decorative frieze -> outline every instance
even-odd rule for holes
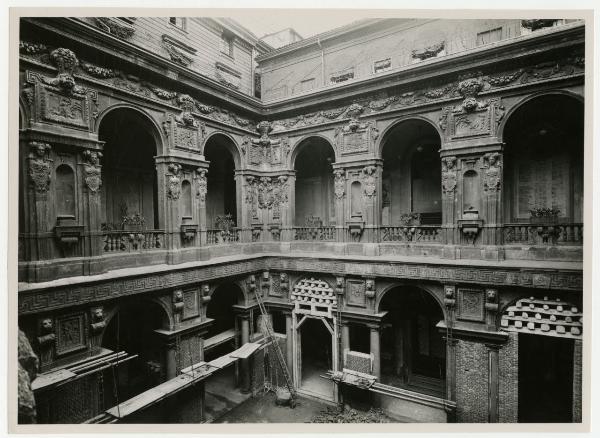
[[[52,160],[48,157],[52,147],[47,143],[35,142],[29,143],[30,150],[28,158],[29,169],[28,172],[31,186],[34,188],[35,192],[41,195],[47,193],[51,179],[51,164]]]
[[[135,32],[135,27],[131,24],[118,17],[95,17],[94,20],[97,26],[101,29],[119,38],[123,39],[127,39],[131,37]],[[128,20],[133,21],[135,20],[135,17],[129,17]]]

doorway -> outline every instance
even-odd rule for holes
[[[333,346],[331,333],[326,325],[324,320],[307,317],[302,323],[298,331],[300,348],[299,356],[300,360],[299,367],[299,384],[301,390],[306,391],[322,398],[332,399],[333,395],[333,382],[319,376],[325,375],[327,371],[334,369],[332,349]]]
[[[573,340],[555,337],[523,334],[519,334],[518,393],[518,416],[519,422],[562,423],[572,422],[573,404],[573,356],[574,344]]]

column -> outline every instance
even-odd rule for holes
[[[169,380],[175,378],[177,375],[177,343],[175,338],[172,338],[167,341],[166,345],[166,379]]]
[[[241,359],[241,392],[246,393],[250,392],[250,368],[249,359]],[[240,317],[241,323],[241,344],[243,345],[250,342],[249,336],[250,332],[250,323],[248,315],[244,315]]]
[[[82,215],[84,219],[84,226],[89,234],[85,239],[84,255],[94,259],[103,254],[103,236],[100,230],[101,216],[101,199],[100,191],[102,184],[102,178],[100,160],[102,153],[96,150],[84,150],[81,155],[81,159],[79,163],[80,167],[83,171],[81,177],[83,181],[79,183],[84,189]],[[90,274],[99,273],[103,271],[102,263],[97,261],[89,261],[86,267],[86,273]]]
[[[291,378],[293,371],[293,343],[292,339],[293,335],[292,331],[293,329],[292,316],[291,312],[286,315],[286,361],[287,367]]]
[[[379,325],[369,325],[370,331],[370,349],[373,356],[373,369],[372,374],[380,379],[381,375],[380,364],[380,329]]]
[[[341,339],[342,343],[341,348],[342,346],[342,368],[343,368],[345,364],[344,358],[344,352],[349,349],[350,337],[350,333],[349,326],[348,322],[342,322]]]
[[[489,368],[488,381],[489,388],[488,392],[489,396],[488,404],[489,408],[489,414],[488,421],[491,423],[497,423],[499,418],[499,345],[487,345],[488,349]]]

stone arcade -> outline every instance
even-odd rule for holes
[[[272,325],[297,394],[357,408],[379,407],[397,421],[450,422],[581,422],[582,335],[584,23],[577,20],[475,20],[367,19],[311,37],[274,49],[229,18],[25,18],[21,20],[19,127],[19,324],[40,362],[30,373],[38,423],[210,422],[251,396],[286,384],[264,325]],[[260,313],[255,294],[260,294],[268,313]],[[31,402],[20,420],[31,421]]]

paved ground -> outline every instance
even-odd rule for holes
[[[298,398],[296,407],[293,410],[288,407],[282,407],[275,404],[275,393],[268,393],[263,396],[257,396],[244,402],[216,420],[214,423],[306,423],[330,405],[315,400],[304,398]]]

